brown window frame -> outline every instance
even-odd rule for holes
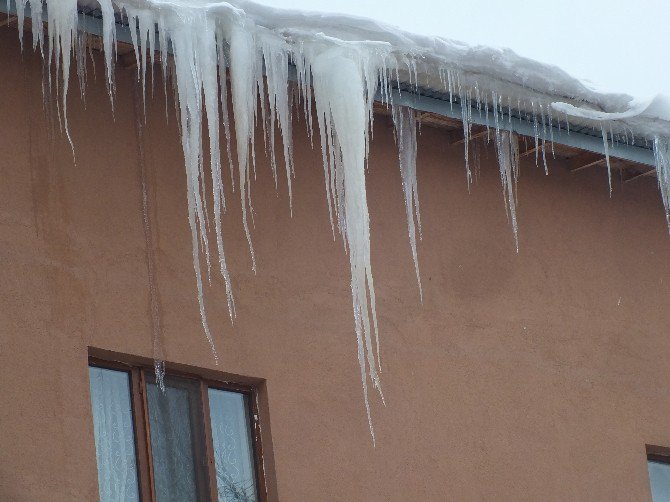
[[[260,415],[258,407],[258,389],[256,385],[214,379],[192,372],[173,368],[169,363],[166,367],[166,375],[197,381],[200,387],[201,414],[204,444],[207,466],[207,477],[209,489],[208,499],[213,502],[218,501],[218,496],[210,414],[208,389],[212,388],[244,394],[247,398],[254,465],[258,498],[260,502],[268,502],[268,498],[261,432]],[[131,401],[131,408],[136,456],[139,494],[142,502],[156,502],[152,461],[148,405],[146,391],[147,373],[154,375],[154,367],[148,364],[106,359],[90,355],[87,366],[126,372],[129,378]]]
[[[647,461],[649,461],[666,464],[670,464],[670,448],[661,446],[646,444],[645,446],[647,458]]]

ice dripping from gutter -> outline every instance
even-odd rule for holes
[[[255,155],[253,147],[255,140],[255,124],[258,107],[257,90],[259,83],[262,78],[262,72],[253,33],[247,28],[239,25],[245,20],[238,21],[234,19],[229,21],[225,39],[229,42],[230,74],[233,111],[236,139],[240,197],[243,225],[249,247],[253,271],[256,272],[256,263],[249,225],[249,212],[253,213],[251,202],[250,179],[250,156],[255,167]]]
[[[52,78],[52,62],[55,66],[55,79],[56,95],[60,92],[61,100],[58,104],[58,115],[59,125],[64,129],[74,157],[74,146],[68,125],[67,114],[67,97],[69,85],[70,67],[73,54],[78,58],[83,56],[77,53],[77,23],[77,0],[62,0],[58,1],[38,0],[30,0],[30,5],[32,16],[41,19],[46,6],[48,27],[47,36],[49,52],[45,53],[44,47],[45,42],[41,23],[32,23],[33,50],[39,46],[43,57],[47,57],[47,67],[49,86],[53,85]],[[15,0],[19,31],[19,40],[23,48],[23,25],[28,0]],[[11,0],[7,0],[7,10],[11,5]]]
[[[667,225],[670,234],[670,141],[666,137],[655,136],[653,148],[655,156],[656,172],[659,188],[664,206]]]
[[[607,136],[607,132],[605,130],[604,123],[601,127],[602,138],[607,170],[609,192],[610,198],[612,195],[612,178],[610,161],[609,152],[609,148]]]
[[[270,119],[267,128],[269,139],[271,163],[276,186],[277,182],[277,166],[275,148],[275,131],[277,123],[282,136],[283,152],[287,182],[290,209],[292,215],[292,179],[294,175],[292,144],[292,134],[288,82],[289,84],[289,52],[288,45],[283,39],[265,32],[260,38],[260,42],[265,70],[265,77],[270,106]]]
[[[417,122],[416,113],[413,109],[401,106],[392,106],[392,114],[399,153],[399,163],[401,173],[409,238],[421,302],[423,302],[423,293],[421,284],[417,252],[416,240],[417,228],[420,240],[422,236],[416,170],[417,146]]]
[[[80,95],[84,107],[86,106],[85,85],[87,78],[87,67],[86,60],[88,55],[88,51],[90,47],[88,38],[88,34],[84,31],[78,30],[76,33],[75,44],[75,48],[74,52]]]
[[[48,42],[51,52],[47,54],[48,60],[47,69],[49,77],[49,82],[51,86],[52,70],[52,61],[55,66],[56,91],[59,92],[59,75],[62,81],[61,102],[62,109],[58,110],[59,124],[61,120],[74,157],[74,145],[69,128],[67,112],[67,99],[69,84],[70,68],[73,50],[73,45],[77,35],[78,16],[77,7],[77,0],[64,0],[52,1],[47,0],[47,34]],[[41,4],[44,0],[36,0]],[[21,25],[19,32],[24,28]],[[37,8],[42,11],[42,6]]]
[[[470,90],[461,91],[459,83],[459,94],[461,97],[462,121],[464,138],[464,155],[466,175],[468,191],[472,182],[472,173],[470,167],[469,150],[472,122],[471,118],[472,110],[470,94]]]
[[[518,177],[519,167],[519,154],[518,137],[514,133],[507,131],[496,131],[496,148],[499,166],[503,197],[506,211],[512,227],[515,241],[516,251],[519,252],[518,226],[516,212],[516,191],[515,189]]]
[[[103,45],[103,50],[105,61],[105,68],[108,93],[113,107],[114,99],[114,91],[115,87],[114,80],[114,57],[116,49],[116,31],[114,9],[111,0],[98,0],[102,15]],[[41,4],[41,0],[38,0],[37,3]],[[33,23],[33,26],[38,25],[38,23]],[[33,1],[31,0],[31,8]]]
[[[254,135],[257,122],[261,122],[269,146],[273,170],[276,179],[274,127],[277,122],[282,136],[289,194],[293,170],[288,85],[289,48],[284,39],[269,31],[260,29],[237,11],[226,17],[216,17],[205,9],[181,8],[154,10],[119,2],[118,6],[128,18],[144,100],[146,93],[147,69],[154,61],[147,62],[147,52],[154,53],[154,31],[157,26],[162,54],[170,43],[174,61],[181,139],[186,167],[188,207],[198,299],[203,328],[217,360],[217,356],[206,315],[202,257],[209,275],[211,261],[204,192],[205,186],[202,127],[206,114],[209,137],[215,225],[220,270],[225,280],[231,320],[236,312],[224,255],[220,216],[224,205],[219,139],[219,105],[227,101],[224,73],[219,64],[229,61],[230,85],[237,146],[237,166],[244,227],[255,272],[256,266],[249,221],[253,219],[250,184],[253,169],[255,177]],[[367,377],[381,394],[378,326],[370,254],[370,241],[365,178],[373,100],[378,86],[388,48],[388,44],[348,44],[326,37],[304,41],[293,60],[302,62],[302,92],[307,95],[311,86],[320,127],[329,205],[337,221],[350,261],[352,298],[361,374],[370,431],[374,438],[367,393]],[[66,58],[72,49],[51,47],[55,54]],[[104,30],[104,46],[109,47],[111,32]],[[265,100],[266,83],[269,99],[269,117]],[[312,105],[306,105],[307,114]]]
[[[143,230],[145,239],[145,253],[148,281],[152,339],[152,348],[156,380],[160,389],[164,392],[165,360],[163,348],[163,337],[156,271],[156,264],[154,248],[154,242],[149,194],[144,141],[144,122],[139,103],[142,98],[139,91],[139,84],[135,84],[134,98],[135,124],[141,190]]]
[[[372,114],[372,100],[378,85],[379,71],[384,67],[385,45],[349,44],[320,36],[305,49],[305,56],[311,67],[313,91],[322,143],[328,202],[334,214],[348,253],[351,273],[351,288],[362,385],[370,432],[374,441],[374,432],[369,407],[367,377],[383,398],[378,371],[380,367],[378,328],[374,285],[370,257],[370,230],[365,179],[370,121]],[[373,332],[375,340],[374,348],[372,341]]]
[[[492,94],[496,147],[504,202],[507,216],[511,223],[513,231],[517,254],[519,250],[518,228],[516,213],[516,188],[519,172],[519,148],[517,135],[509,131],[501,129],[501,120],[498,106],[500,102],[500,98],[495,91]],[[545,161],[545,173],[546,171],[546,163]]]
[[[122,13],[128,18],[144,105],[147,93],[147,73],[151,73],[152,90],[155,49],[159,51],[164,84],[168,73],[168,47],[171,53],[172,76],[187,182],[188,215],[200,314],[204,332],[217,358],[206,315],[203,272],[212,277],[208,218],[213,214],[218,270],[224,280],[230,319],[235,319],[235,302],[225,258],[222,215],[226,207],[220,136],[225,138],[233,190],[239,189],[242,218],[254,272],[257,264],[252,241],[253,215],[251,182],[256,166],[254,149],[256,128],[261,127],[276,185],[278,181],[277,130],[281,137],[287,188],[292,202],[293,157],[292,122],[294,107],[302,108],[310,141],[314,135],[312,117],[316,114],[322,151],[325,189],[333,238],[337,229],[349,258],[357,350],[370,433],[374,436],[368,398],[368,378],[381,394],[379,337],[370,254],[370,217],[367,204],[366,174],[374,101],[377,91],[385,103],[392,104],[391,86],[408,86],[415,94],[423,77],[433,78],[432,84],[449,95],[450,105],[460,104],[463,127],[466,180],[469,191],[474,178],[470,165],[470,141],[488,142],[493,128],[505,206],[518,250],[516,183],[519,175],[519,139],[512,131],[512,114],[531,124],[536,166],[540,155],[547,173],[546,140],[553,142],[552,110],[565,115],[569,133],[569,104],[552,102],[555,95],[572,95],[575,103],[598,97],[560,72],[505,54],[504,64],[491,66],[490,50],[469,51],[443,41],[402,34],[355,19],[347,29],[325,17],[278,15],[276,21],[266,8],[244,1],[244,10],[231,3],[196,0],[102,0],[88,2],[101,8],[106,83],[112,104],[115,90],[113,72],[116,37],[115,15]],[[78,61],[78,76],[86,78],[81,56],[84,44],[77,34],[77,0],[20,0],[17,6],[22,20],[29,2],[34,17],[46,10],[49,28],[44,41],[39,23],[33,23],[33,43],[48,59],[48,77],[60,95],[59,116],[72,146],[67,117],[67,96],[73,51]],[[416,233],[421,233],[416,175],[416,116],[413,110],[392,105],[403,185],[409,240],[421,298],[422,292],[416,246]],[[654,142],[661,190],[667,213],[670,199],[667,140],[659,135]],[[609,170],[609,141],[605,126],[618,119],[631,120],[636,116],[594,117],[585,112],[585,119],[600,125]],[[206,175],[211,175],[212,211],[206,207]],[[509,82],[513,76],[505,68],[523,73],[524,87]],[[205,162],[203,130],[206,117],[210,163]],[[231,156],[232,126],[235,130],[236,174]],[[486,135],[472,134],[474,124],[486,125]],[[229,96],[234,123],[229,123]],[[289,72],[290,63],[295,66],[295,78]],[[505,106],[510,123],[502,119]],[[616,139],[610,128],[609,140]]]
[[[228,89],[227,66],[225,40],[221,37],[217,37],[217,49],[219,80],[219,88],[221,111],[221,118],[223,123],[226,146],[226,152],[228,161],[232,190],[235,191],[235,177],[231,145],[231,137],[230,118],[228,103]],[[221,205],[225,211],[225,198],[221,193]],[[161,42],[161,47],[167,46],[167,42]],[[217,234],[217,243],[221,240]],[[167,54],[164,56],[167,61]],[[162,31],[163,35],[166,32]]]

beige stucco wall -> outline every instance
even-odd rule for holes
[[[610,200],[604,170],[596,169],[571,176],[560,162],[549,160],[550,177],[529,158],[523,162],[519,193],[520,253],[516,254],[504,209],[493,152],[484,160],[480,179],[467,194],[461,147],[448,147],[442,131],[423,128],[418,166],[424,240],[418,245],[425,300],[420,306],[406,232],[403,201],[391,126],[384,117],[376,122],[368,180],[373,266],[377,296],[386,408],[374,394],[371,399],[378,446],[372,448],[362,398],[351,309],[348,263],[340,242],[332,240],[323,186],[319,149],[310,149],[302,126],[296,126],[296,172],[292,219],[282,176],[276,193],[267,160],[259,153],[258,178],[253,184],[258,272],[254,277],[241,224],[238,194],[229,192],[224,234],[238,311],[235,327],[229,323],[223,283],[216,275],[206,293],[209,318],[222,361],[216,368],[200,325],[191,256],[182,155],[173,113],[166,125],[162,92],[148,102],[146,145],[156,243],[157,280],[168,361],[265,379],[275,472],[271,481],[282,501],[343,500],[649,500],[644,443],[670,445],[670,347],[668,301],[670,297],[670,241],[653,177],[616,188]],[[151,358],[151,329],[132,91],[133,70],[118,71],[115,120],[106,95],[99,59],[83,106],[73,82],[68,111],[77,164],[62,133],[51,142],[42,104],[40,60],[29,52],[20,55],[15,30],[3,30],[0,41],[0,501],[64,501],[97,499],[97,484],[87,370],[89,346]]]

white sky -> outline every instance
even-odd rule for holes
[[[254,0],[260,4],[304,10],[343,13],[372,18],[417,33],[442,36],[474,45],[485,45],[510,48],[522,56],[559,66],[575,77],[589,81],[600,90],[627,93],[641,98],[660,93],[670,95],[670,0],[378,0]]]

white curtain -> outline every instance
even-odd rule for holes
[[[151,442],[156,498],[158,502],[194,502],[198,500],[198,493],[196,485],[196,464],[199,459],[194,458],[194,448],[193,425],[191,421],[190,393],[195,391],[188,388],[179,388],[171,385],[171,379],[166,378],[164,392],[154,383],[147,383],[147,394],[151,433]]]
[[[94,426],[100,502],[139,502],[139,497],[130,394],[128,373],[124,372],[94,367],[89,367],[92,409]]]
[[[648,465],[652,494],[652,498],[653,502],[666,502],[670,501],[670,464],[666,464],[649,460]]]
[[[209,397],[212,433],[219,502],[256,502],[257,498],[256,483],[247,404],[245,395],[211,388],[208,391]]]

